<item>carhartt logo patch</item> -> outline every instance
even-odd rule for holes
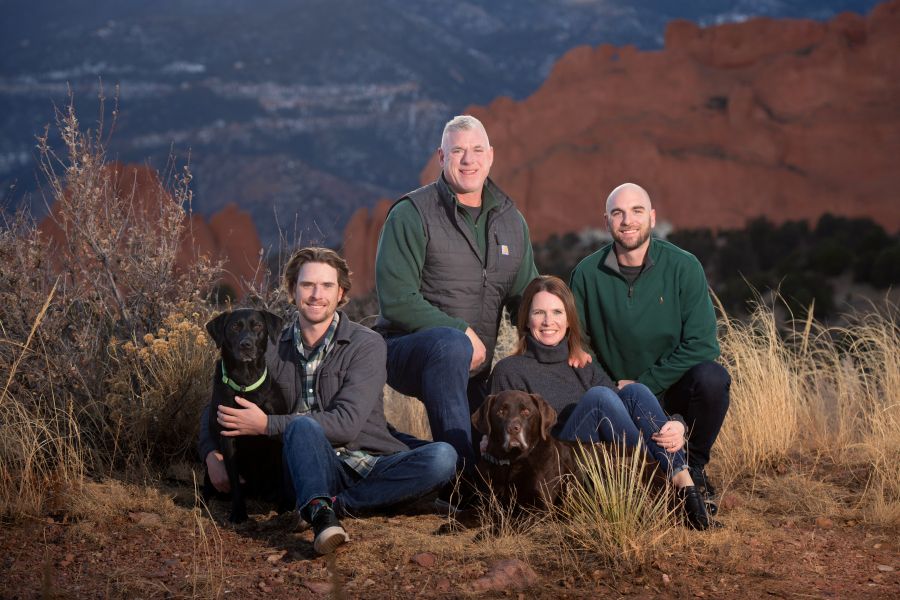
[[[509,256],[509,249],[507,245],[504,244],[500,246],[501,254],[505,256]]]

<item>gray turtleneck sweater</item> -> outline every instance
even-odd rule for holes
[[[499,361],[492,372],[490,389],[492,394],[507,390],[519,390],[541,395],[557,412],[557,422],[551,432],[556,437],[574,408],[587,390],[600,385],[616,390],[613,380],[594,362],[582,368],[575,368],[568,365],[569,347],[566,339],[555,346],[547,346],[537,341],[529,334],[526,338],[526,348],[524,354],[509,356]]]

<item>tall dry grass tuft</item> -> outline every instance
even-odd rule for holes
[[[739,321],[721,313],[720,332],[721,359],[732,377],[730,409],[716,444],[715,464],[726,482],[740,476],[755,475],[759,469],[787,456],[796,442],[803,390],[800,366],[793,352],[782,338],[774,309],[757,302],[746,321]]]
[[[67,410],[56,409],[51,405],[47,408],[40,402],[22,402],[8,392],[24,356],[30,353],[34,335],[45,316],[57,289],[54,285],[34,320],[27,338],[9,368],[9,374],[0,396],[0,418],[3,434],[0,438],[0,517],[36,516],[56,507],[69,489],[82,480],[84,463],[78,438],[78,428],[69,406]]]
[[[865,519],[885,525],[900,525],[900,397],[900,309],[886,301],[883,307],[873,305],[868,313],[856,313],[846,316],[847,325],[840,327],[815,327],[802,357],[806,365],[805,380],[807,391],[804,423],[809,445],[834,462],[849,468],[867,470],[868,478],[859,504]]]
[[[856,312],[843,315],[844,326],[826,325],[814,321],[812,305],[806,320],[787,327],[779,327],[776,308],[758,303],[745,323],[721,316],[720,340],[723,361],[732,376],[731,407],[716,445],[714,462],[726,482],[750,475],[751,481],[764,468],[785,459],[832,465],[848,473],[865,472],[855,491],[862,519],[886,525],[900,524],[900,398],[900,313],[897,306],[885,301],[884,307],[872,305],[866,313]]]
[[[594,445],[580,452],[578,461],[582,474],[581,480],[572,485],[559,513],[558,529],[562,536],[562,547],[577,554],[588,554],[614,568],[632,570],[652,561],[663,548],[661,541],[665,538],[670,541],[664,546],[667,551],[675,550],[683,536],[674,518],[671,494],[667,487],[661,492],[651,483],[643,445],[628,450],[618,446]]]
[[[191,556],[190,572],[188,576],[191,588],[190,598],[221,598],[225,593],[226,575],[223,540],[214,518],[206,505],[202,500],[196,479],[194,485],[195,506],[191,514],[194,526],[192,535],[194,547]]]

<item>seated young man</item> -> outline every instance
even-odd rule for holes
[[[457,454],[451,446],[443,442],[424,443],[411,449],[391,435],[384,415],[382,391],[386,380],[386,347],[382,336],[352,321],[338,309],[346,303],[350,285],[348,264],[331,249],[311,247],[296,251],[285,267],[283,284],[298,309],[296,320],[284,329],[276,346],[270,345],[266,358],[268,371],[292,406],[291,415],[266,415],[255,405],[238,397],[239,408],[220,407],[216,416],[225,436],[256,435],[283,435],[283,456],[301,516],[314,527],[314,548],[318,553],[327,554],[349,540],[339,518],[416,499],[444,485],[454,477]],[[199,447],[214,487],[227,492],[228,481],[221,455],[210,437],[208,408],[202,417]]]

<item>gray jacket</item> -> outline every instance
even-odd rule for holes
[[[328,353],[317,374],[316,405],[307,415],[321,425],[329,441],[334,445],[381,455],[407,450],[407,446],[392,436],[388,428],[383,409],[383,388],[386,382],[386,346],[382,337],[370,329],[352,321],[342,313],[335,335],[334,346]],[[299,359],[293,336],[293,322],[282,331],[278,344],[269,344],[266,355],[268,372],[289,402],[291,415],[269,415],[266,433],[271,436],[283,434],[288,424],[298,416],[301,380],[298,364]],[[217,448],[209,433],[209,405],[202,414],[198,448],[201,459]]]

